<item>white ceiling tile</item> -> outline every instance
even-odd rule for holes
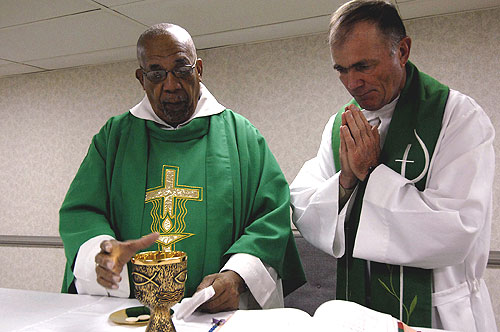
[[[125,4],[145,1],[143,0],[93,0],[93,1],[101,4],[108,7],[111,7]]]
[[[482,9],[491,7],[500,6],[500,0],[477,0],[473,1],[469,0],[415,0],[413,1],[399,3],[398,7],[402,18],[407,19],[422,17],[439,15],[471,10]]]
[[[157,23],[166,22],[174,23],[184,27],[194,36],[245,28],[320,16],[329,15],[341,4],[346,1],[336,0],[310,0],[306,1],[276,0],[271,1],[267,0],[211,0],[171,1],[157,0],[155,1],[147,1],[115,7],[114,9],[149,26]]]
[[[328,31],[330,15],[301,20],[292,21],[279,24],[268,25],[218,33],[193,37],[196,47],[200,49],[244,43],[277,39],[310,34]]]
[[[91,12],[34,23],[6,29],[0,29],[0,58],[22,62],[59,56],[89,52],[135,45],[139,35],[144,31],[144,27],[117,14],[100,10]]]
[[[75,67],[89,65],[102,64],[112,62],[131,60],[136,60],[136,46],[134,46],[98,51],[80,54],[74,54],[70,55],[37,60],[27,62],[27,64],[48,69],[53,69]]]
[[[0,0],[0,28],[28,23],[47,19],[55,17],[63,16],[86,11],[98,9],[99,7],[89,1],[83,0],[6,0]]]
[[[0,64],[0,77],[8,76],[13,75],[30,73],[43,71],[43,69],[15,63],[9,63],[7,64]]]
[[[135,59],[135,46],[137,38],[148,26],[162,22],[172,22],[185,27],[193,36],[198,49],[268,40],[326,31],[331,13],[348,0],[155,0],[0,0],[0,76],[43,70],[20,64],[26,62],[37,67],[54,69]],[[403,19],[409,19],[500,6],[500,0],[389,0],[397,6]]]

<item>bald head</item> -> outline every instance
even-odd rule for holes
[[[142,33],[137,42],[137,58],[140,66],[143,66],[145,50],[150,44],[165,38],[166,37],[174,41],[179,44],[182,44],[188,53],[190,58],[194,61],[197,57],[195,45],[190,34],[183,28],[174,24],[166,23],[161,23],[152,26]]]

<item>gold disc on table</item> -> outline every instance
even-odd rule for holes
[[[117,324],[130,325],[134,325],[138,326],[145,325],[149,322],[149,311],[145,312],[144,307],[133,307],[131,308],[123,309],[112,313],[109,317],[111,321]]]

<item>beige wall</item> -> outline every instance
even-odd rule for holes
[[[134,77],[135,61],[17,76],[0,79],[0,193],[0,235],[58,235],[58,210],[69,184],[86,152],[91,138],[110,116],[125,112],[142,98],[143,92]],[[249,118],[263,133],[289,181],[293,180],[304,161],[313,157],[319,145],[322,130],[328,119],[349,97],[337,79],[332,68],[325,34],[261,43],[209,50],[198,52],[204,61],[204,81],[220,102]],[[411,59],[420,69],[454,88],[471,96],[484,108],[496,129],[500,128],[500,118],[497,111],[497,93],[500,89],[500,56],[500,9],[407,21],[408,34],[413,38]],[[59,291],[64,261],[62,249],[41,249],[0,247],[0,287],[22,288],[55,291]],[[499,269],[489,269],[486,275],[497,316],[500,317],[500,287],[492,281],[500,276]],[[495,203],[492,237],[492,250],[500,250],[499,204]],[[494,196],[499,198],[500,182],[496,180]],[[497,166],[498,171],[500,141],[496,138]]]

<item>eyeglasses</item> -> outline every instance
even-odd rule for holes
[[[196,60],[193,65],[188,65],[180,67],[175,68],[169,71],[164,69],[154,70],[147,72],[141,67],[141,69],[148,80],[154,83],[159,83],[166,79],[169,72],[173,74],[176,78],[181,79],[186,79],[192,74],[194,69],[196,65]]]

